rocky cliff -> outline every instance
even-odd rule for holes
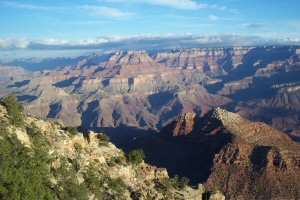
[[[181,130],[179,139],[173,138],[173,145],[180,145],[181,152],[176,155],[177,158],[169,158],[169,162],[175,162],[175,160],[179,163],[187,162],[190,167],[182,174],[188,174],[199,179],[204,178],[206,188],[220,190],[226,195],[226,199],[295,199],[299,198],[300,158],[300,147],[299,143],[294,142],[285,134],[261,122],[252,122],[240,117],[237,113],[232,113],[220,108],[215,108],[202,117],[195,117],[195,113],[189,113],[180,117],[161,132],[162,135],[177,136],[178,130]],[[206,165],[208,170],[204,174],[205,168]],[[184,155],[190,155],[185,160]]]
[[[82,134],[70,128],[64,128],[60,122],[56,121],[46,121],[39,119],[22,115],[17,109],[10,107],[15,103],[7,102],[8,110],[0,104],[0,134],[1,154],[0,197],[4,199],[81,199],[184,199],[201,199],[205,189],[202,185],[192,188],[186,185],[187,182],[181,182],[176,178],[169,178],[167,170],[163,168],[159,168],[152,166],[140,161],[138,162],[133,161],[134,157],[128,157],[111,143],[107,139],[102,133],[89,132],[88,134]],[[221,200],[223,196],[217,193],[210,195],[212,200],[216,197]]]
[[[212,107],[226,105],[229,110],[237,112],[248,119],[263,121],[277,128],[287,131],[300,129],[299,124],[299,50],[295,47],[234,47],[230,48],[200,48],[166,51],[149,52],[143,51],[113,52],[104,59],[92,56],[81,61],[74,65],[55,69],[35,72],[30,78],[25,76],[8,82],[2,89],[4,94],[11,92],[17,93],[20,100],[26,103],[26,111],[34,116],[45,118],[59,118],[69,125],[89,127],[116,127],[122,125],[132,126],[147,129],[154,129],[158,130],[182,114],[191,111],[203,115]]]

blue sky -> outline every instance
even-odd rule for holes
[[[31,0],[5,1],[0,1],[0,48],[9,49],[44,48],[48,46],[77,46],[73,48],[84,46],[95,45],[124,40],[139,40],[155,38],[172,38],[176,39],[189,36],[201,36],[200,42],[211,42],[211,36],[215,36],[213,42],[219,41],[224,42],[228,36],[242,36],[241,40],[245,40],[249,37],[259,36],[269,41],[279,41],[289,43],[299,43],[300,33],[300,0],[198,0],[87,0],[83,1],[75,0],[51,0],[35,1]]]

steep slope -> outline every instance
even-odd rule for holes
[[[190,156],[189,159],[203,158],[207,158],[211,159],[202,162],[211,162],[205,185],[207,189],[218,189],[222,191],[228,199],[295,199],[299,198],[300,190],[299,179],[300,181],[300,145],[294,142],[285,134],[261,122],[251,122],[241,117],[237,114],[229,112],[220,108],[216,108],[208,112],[204,117],[200,118],[195,117],[195,114],[186,114],[174,123],[164,129],[161,133],[169,138],[175,136],[179,128],[181,131],[177,140],[186,140],[181,149],[189,151],[194,144],[203,145],[203,141],[206,142],[204,150],[196,151],[200,148],[195,148],[193,152],[196,156]],[[205,169],[200,165],[192,169],[195,175]],[[214,155],[209,157],[202,155],[214,151]],[[176,160],[183,163],[185,160]],[[193,116],[188,118],[185,116]]]
[[[72,129],[65,129],[58,121],[45,121],[35,118],[24,116],[21,112],[21,107],[11,97],[9,101],[5,101],[6,108],[0,104],[0,145],[1,149],[0,158],[1,162],[0,175],[0,195],[1,199],[101,199],[200,199],[204,191],[201,185],[196,189],[192,189],[176,178],[172,179],[168,176],[166,169],[158,168],[136,160],[132,157],[126,158],[123,152],[108,141],[104,135],[91,132],[86,135],[77,132]]]
[[[252,122],[241,117],[237,114],[229,112],[219,108],[210,111],[202,117],[199,116],[194,113],[187,113],[181,116],[176,120],[163,128],[160,134],[143,138],[138,138],[127,144],[119,144],[127,151],[133,148],[143,148],[148,156],[146,161],[157,166],[166,167],[171,175],[176,174],[190,178],[192,183],[205,183],[205,188],[209,190],[214,189],[220,190],[225,194],[227,199],[295,199],[299,198],[300,154],[300,145],[291,140],[288,135],[261,122]]]

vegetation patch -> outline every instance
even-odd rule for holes
[[[15,96],[11,95],[10,95],[6,97],[1,101],[1,104],[5,106],[9,115],[9,118],[12,124],[16,126],[22,126],[24,123],[24,112],[23,114],[24,109],[23,105],[20,104]]]
[[[66,131],[70,133],[72,135],[77,135],[78,133],[78,131],[76,127],[66,127]]]
[[[27,199],[57,199],[58,197],[50,180],[51,175],[47,164],[52,160],[47,152],[47,146],[42,146],[43,142],[42,138],[31,136],[36,139],[32,142],[36,145],[31,148],[26,147],[17,139],[16,134],[8,133],[3,122],[0,122],[0,135],[2,139],[0,141],[0,199],[12,199],[16,200]]]
[[[137,149],[139,150],[134,150],[130,152],[129,153],[127,157],[128,162],[134,164],[134,165],[138,165],[138,164],[142,163],[145,158],[145,155],[142,149]]]
[[[160,191],[165,194],[169,194],[172,188],[173,189],[182,190],[186,187],[188,186],[189,180],[189,179],[185,177],[180,178],[178,177],[180,176],[176,175],[172,178],[167,178],[160,182],[157,182],[156,184],[156,188]]]
[[[99,133],[98,135],[97,133],[97,139],[99,140],[99,144],[105,145],[109,145],[108,144],[110,140],[110,137],[107,135],[103,133]]]

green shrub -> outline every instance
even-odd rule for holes
[[[97,199],[103,199],[103,194],[102,190],[103,188],[104,180],[102,176],[99,176],[102,174],[96,173],[96,172],[93,168],[89,168],[84,175],[85,183],[86,184],[89,191],[94,194]]]
[[[116,157],[115,158],[115,163],[119,164],[120,165],[125,165],[126,163],[126,158],[123,154],[122,156]]]
[[[78,161],[76,160],[78,159],[68,159],[69,163],[71,163],[73,168],[75,171],[76,172],[78,172],[80,169],[80,165]]]
[[[184,177],[182,177],[178,185],[179,189],[184,189],[187,185],[188,187],[188,184],[190,180],[188,178]]]
[[[126,185],[121,178],[116,178],[114,179],[110,178],[106,181],[108,181],[108,188],[112,191],[113,191],[112,197],[110,198],[115,199],[124,199],[123,196],[124,198],[124,193],[127,187]]]
[[[85,183],[87,186],[88,190],[92,193],[99,199],[124,199],[124,193],[127,188],[126,184],[124,183],[122,179],[118,178],[112,179],[114,178],[110,178],[107,174],[102,174],[96,171],[96,169],[91,167],[84,174]]]
[[[67,127],[66,130],[68,132],[72,135],[77,135],[78,133],[78,131],[76,127]]]
[[[173,187],[173,184],[172,179],[166,178],[164,180],[155,182],[155,187],[156,189],[164,194],[168,194]]]
[[[115,157],[112,157],[108,162],[107,160],[107,165],[110,167],[112,167],[116,166]]]
[[[74,144],[75,151],[76,150],[79,154],[83,149],[83,148],[81,144],[75,143],[77,144]]]
[[[142,197],[143,196],[142,193],[141,189],[137,189],[139,190],[133,191],[131,192],[130,196],[132,199],[133,200],[140,200]]]
[[[129,152],[127,160],[129,161],[127,162],[129,162],[136,165],[142,163],[145,158],[145,157],[144,153],[142,149],[137,149],[139,150],[134,150],[130,152]]]
[[[59,126],[61,128],[63,128],[63,126],[62,122],[61,122],[56,119],[51,119],[54,125]]]
[[[107,163],[109,167],[114,167],[116,164],[121,165],[125,165],[126,163],[126,157],[124,156],[119,156],[117,157],[112,157]]]
[[[185,177],[180,178],[178,177],[180,176],[176,175],[172,178],[170,178],[170,183],[171,181],[172,187],[173,187],[177,189],[183,189],[188,185],[189,181],[189,179]]]
[[[56,199],[58,198],[56,194],[50,181],[50,172],[48,167],[48,163],[50,159],[49,155],[45,149],[47,148],[41,148],[42,146],[34,146],[30,148],[25,147],[17,138],[15,134],[8,133],[8,132],[3,126],[3,122],[0,122],[1,126],[0,135],[3,139],[0,140],[0,199],[14,199],[18,200],[25,199]],[[37,145],[38,145],[38,140],[34,142]]]
[[[181,190],[185,188],[188,184],[189,183],[189,179],[185,177],[183,177],[180,179],[178,175],[176,175],[172,178],[166,178],[160,182],[157,182],[156,185],[157,190],[158,190],[164,193],[164,194],[168,194],[172,188]]]
[[[13,125],[19,126],[23,125],[24,115],[23,110],[24,112],[24,108],[23,105],[20,104],[15,96],[11,95],[9,95],[2,100],[2,104],[5,106],[10,117],[10,120]]]
[[[89,200],[88,195],[89,193],[87,187],[83,184],[79,184],[76,176],[76,172],[74,168],[73,167],[69,167],[69,163],[65,158],[61,158],[61,167],[57,169],[53,170],[53,174],[58,181],[57,185],[55,185],[55,189],[59,199],[78,200]]]
[[[102,133],[98,134],[97,133],[97,137],[99,140],[100,144],[108,145],[107,144],[109,143],[110,139],[111,138],[107,135]]]

